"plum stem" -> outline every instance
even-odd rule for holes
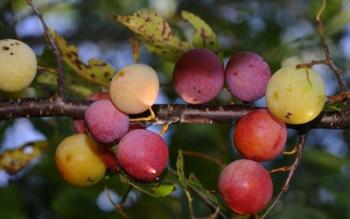
[[[144,117],[130,118],[129,121],[132,122],[147,122],[152,121],[157,119],[157,118],[152,108],[150,106],[149,110],[150,114],[149,115]]]
[[[286,155],[293,155],[297,152],[297,148],[296,147],[292,147],[294,148],[289,151],[284,151],[283,154]]]
[[[166,123],[162,125],[162,128],[159,134],[161,136],[163,136],[168,129],[170,125],[170,123]]]
[[[290,171],[292,167],[290,166],[281,166],[283,167],[276,168],[269,171],[271,175],[272,174],[280,172],[286,172]]]
[[[135,36],[134,36],[130,38],[129,41],[131,45],[133,53],[133,59],[135,63],[139,63],[139,59],[140,53],[141,42],[140,39],[139,39]]]

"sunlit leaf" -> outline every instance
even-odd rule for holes
[[[184,166],[184,162],[183,155],[181,150],[178,151],[178,156],[176,164],[176,168],[178,177],[178,179],[180,183],[183,187],[187,187],[187,183],[188,184],[186,177],[185,179]]]
[[[32,142],[24,144],[24,145],[14,149],[11,149],[3,151],[0,155],[0,169],[2,169],[8,173],[11,174],[15,174],[20,171],[24,168],[33,160],[39,157],[48,147],[48,142],[46,141],[40,141],[36,142]]]
[[[191,13],[186,11],[182,11],[181,15],[182,15],[183,19],[190,23],[194,28],[195,29],[195,33],[192,40],[193,47],[198,48],[206,48],[218,54],[220,53],[220,45],[215,33],[214,33],[212,29],[207,23],[197,16]]]
[[[76,45],[68,44],[63,37],[59,36],[56,32],[52,31],[51,32],[62,53],[64,62],[69,66],[81,77],[89,81],[102,86],[108,87],[111,79],[116,71],[111,65],[107,63],[97,59],[93,59],[89,60],[88,64],[86,64],[79,59]]]
[[[164,59],[175,61],[178,57],[191,48],[190,46],[186,41],[182,41],[178,36],[174,35],[168,23],[160,16],[155,12],[148,10],[144,9],[136,12],[132,15],[126,16],[119,16],[121,15],[114,16],[114,19],[119,22],[125,26],[133,32],[145,43],[147,48],[152,52]]]
[[[90,96],[94,93],[100,91],[100,86],[79,76],[64,62],[64,68],[65,86],[67,89],[67,91],[82,97],[86,97]],[[57,78],[56,67],[55,69],[56,64],[55,60],[53,53],[46,48],[41,56],[37,57],[39,65],[41,66],[41,68],[36,78],[35,77],[35,82],[41,85],[46,85],[55,90],[57,85]]]
[[[156,197],[164,197],[170,195],[175,189],[175,184],[156,182],[148,183],[138,182],[129,177],[129,176],[121,171],[120,173],[120,177],[121,181],[128,184],[133,186],[134,188],[151,196]]]

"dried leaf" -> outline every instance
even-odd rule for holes
[[[35,142],[27,143],[20,147],[13,149],[3,151],[0,155],[0,168],[4,170],[8,173],[12,175],[16,174],[17,173],[27,166],[31,161],[39,157],[48,147],[48,142],[46,141],[37,141],[39,142]]]

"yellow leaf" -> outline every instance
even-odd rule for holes
[[[7,173],[11,174],[15,174],[17,173],[27,166],[30,162],[36,158],[38,158],[48,147],[48,142],[46,141],[37,141],[39,142],[35,142],[27,143],[22,146],[18,148],[3,151],[0,155],[0,169],[4,169]]]

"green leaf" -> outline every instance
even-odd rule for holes
[[[64,63],[65,86],[70,93],[76,94],[82,97],[86,97],[90,96],[94,93],[100,91],[100,86],[77,75],[71,67]],[[41,85],[46,85],[50,87],[55,91],[57,84],[57,74],[55,69],[56,65],[54,54],[49,49],[45,49],[41,56],[37,57],[38,63],[41,67],[45,67],[46,69],[41,70],[35,79],[35,82]]]
[[[108,88],[111,79],[116,71],[111,65],[107,63],[97,59],[90,59],[87,65],[79,59],[77,52],[77,48],[75,45],[69,44],[65,41],[65,39],[52,30],[51,32],[62,54],[64,62],[71,68],[81,77],[88,81],[102,86]]]
[[[206,48],[210,50],[219,55],[222,55],[220,49],[220,45],[215,33],[213,31],[211,27],[203,20],[197,16],[191,13],[186,11],[182,11],[181,15],[185,21],[189,22],[194,28],[196,32],[195,33],[192,40],[193,47],[198,48]]]
[[[183,155],[181,150],[178,151],[178,156],[176,164],[178,179],[178,180],[183,187],[186,188],[188,184],[187,179],[185,177],[184,168],[184,164]]]
[[[186,41],[182,41],[178,36],[174,35],[168,23],[160,16],[156,12],[144,9],[139,11],[138,11],[132,15],[126,16],[119,16],[121,15],[114,16],[114,19],[122,24],[135,33],[137,37],[141,39],[146,45],[149,51],[165,59],[170,61],[174,61],[185,52],[190,49],[190,45]]]
[[[204,187],[194,173],[191,173],[188,179],[186,179],[184,172],[184,162],[183,155],[181,150],[179,150],[176,165],[177,170],[178,180],[183,188],[185,189],[190,188],[194,190],[207,199],[208,199],[217,206],[221,208],[222,208],[222,206],[217,199],[215,195],[206,189]]]
[[[323,111],[337,111],[339,112],[346,108],[346,105],[342,102],[336,102],[332,103],[326,102],[324,107]]]
[[[133,186],[134,188],[151,196],[156,197],[164,197],[170,195],[175,189],[175,184],[163,183],[159,182],[145,183],[138,182],[129,177],[125,172],[120,171],[120,177],[121,181],[128,184]]]
[[[190,187],[198,192],[203,196],[204,196],[217,206],[221,208],[223,208],[222,206],[214,194],[206,189],[205,188],[201,183],[197,177],[196,177],[194,173],[191,173],[189,177],[188,182],[189,187]]]

